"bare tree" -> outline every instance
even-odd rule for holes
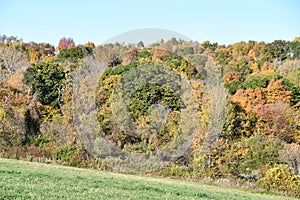
[[[295,143],[290,143],[292,144],[285,144],[285,145],[284,149],[279,152],[280,157],[282,161],[288,163],[289,165],[293,170],[296,174],[300,175],[300,145]]]
[[[96,60],[100,61],[102,63],[108,63],[108,64],[113,66],[115,64],[113,64],[117,59],[116,53],[112,47],[108,46],[104,46],[100,45],[95,48],[95,53],[94,55]]]
[[[226,93],[222,79],[222,72],[221,67],[216,65],[210,57],[205,65],[205,69],[207,72],[207,77],[205,83],[207,90],[207,97],[210,101],[209,106],[207,109],[209,116],[208,126],[206,132],[206,139],[205,150],[204,154],[209,154],[220,137],[225,121],[225,112],[227,101],[227,97]],[[210,157],[207,161],[207,164],[210,165]]]
[[[9,43],[20,42],[21,40],[14,36],[12,36],[0,35],[0,44],[5,44]]]
[[[24,66],[29,66],[29,63],[27,58],[26,55],[15,49],[7,48],[3,48],[5,49],[0,49],[0,74],[0,79],[5,79],[8,72],[9,76],[13,75],[17,70]]]

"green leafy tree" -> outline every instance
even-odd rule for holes
[[[228,170],[231,174],[235,175],[244,176],[241,174],[250,174],[257,170],[261,173],[263,173],[267,170],[268,166],[274,163],[280,163],[279,156],[279,151],[283,149],[282,141],[278,140],[279,139],[266,138],[260,135],[256,135],[258,136],[253,136],[249,138],[243,138],[240,142],[236,142],[232,145],[230,149],[225,155],[226,162],[228,166]]]
[[[194,54],[194,47],[190,46],[192,47],[185,47],[181,49],[180,48],[181,53],[185,56]]]
[[[34,92],[36,92],[42,104],[46,105],[50,105],[54,107],[59,107],[62,102],[62,88],[65,78],[65,73],[62,66],[57,63],[49,63],[43,62],[41,63],[33,64],[27,69],[24,75],[24,83],[29,86],[32,86]]]
[[[264,52],[262,58],[263,61],[268,61],[270,62],[276,59],[280,61],[285,60],[287,57],[287,55],[289,47],[287,42],[283,40],[276,40],[271,43],[267,44],[264,49]]]
[[[138,54],[138,58],[147,58],[151,59],[152,57],[152,55],[150,51],[146,50],[143,51]]]
[[[182,62],[183,58],[183,57],[177,54],[169,54],[163,57],[164,65],[166,65],[166,66],[176,69],[177,71],[180,66]]]
[[[65,48],[61,50],[57,57],[58,59],[62,59],[75,60],[84,58],[85,56],[92,55],[93,51],[94,50],[90,47],[84,46],[75,46],[77,47],[69,48]]]
[[[300,56],[300,42],[298,41],[294,41],[296,42],[292,42],[289,44],[289,48],[288,57],[294,59],[298,58],[299,60]]]
[[[243,88],[246,89],[250,88],[251,89],[261,88],[265,88],[267,87],[271,79],[277,80],[283,77],[275,73],[275,75],[271,75],[257,76],[250,76],[243,84]]]
[[[141,116],[146,115],[150,106],[160,101],[165,104],[169,106],[172,110],[179,110],[182,104],[182,103],[176,96],[172,90],[166,87],[162,87],[158,85],[152,84],[146,84],[135,92],[132,96],[129,103],[129,109],[133,118],[137,119]]]
[[[237,92],[236,91],[242,87],[242,83],[240,81],[234,80],[235,81],[228,82],[224,84],[224,86],[227,90],[229,94],[233,95]]]

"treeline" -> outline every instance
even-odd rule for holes
[[[0,40],[0,120],[0,155],[4,157],[46,161],[50,160],[69,165],[114,170],[97,159],[97,151],[93,152],[82,142],[74,119],[74,74],[86,67],[103,68],[99,76],[95,98],[97,121],[100,128],[93,139],[97,140],[101,136],[115,146],[122,152],[157,156],[172,140],[177,140],[183,132],[182,123],[183,118],[182,113],[186,106],[184,95],[194,97],[198,119],[196,128],[190,128],[194,136],[190,148],[168,166],[156,173],[164,175],[199,178],[208,177],[215,179],[226,178],[236,181],[250,181],[267,190],[282,191],[295,196],[300,196],[300,45],[300,38],[296,38],[292,41],[277,40],[270,43],[252,41],[235,43],[227,46],[205,41],[201,43],[178,40],[174,38],[144,47],[143,43],[123,45],[117,43],[95,46],[92,42],[82,45],[76,45],[72,38],[61,38],[56,49],[52,44],[42,43],[25,43],[18,38],[1,35]],[[129,123],[135,127],[135,134],[129,134],[130,129],[119,127],[120,120],[115,113],[122,112],[116,103],[120,102],[120,95],[126,100]],[[190,85],[192,93],[185,94],[186,90],[181,90],[183,79]],[[151,81],[145,82],[133,79],[138,72]],[[125,86],[130,89],[128,95],[118,92]],[[81,92],[89,91],[90,88],[81,87]],[[170,70],[169,76],[161,75]]]

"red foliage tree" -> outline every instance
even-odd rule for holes
[[[66,38],[65,37],[61,38],[58,44],[57,49],[58,50],[60,50],[66,48],[71,48],[75,46],[75,43],[73,39],[69,37],[70,38]]]

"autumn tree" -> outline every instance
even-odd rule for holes
[[[230,61],[231,60],[233,55],[232,54],[230,51],[232,51],[228,48],[222,47],[218,47],[216,50],[216,59],[219,63],[219,64],[223,65],[227,65]]]
[[[23,118],[19,115],[21,114],[16,113],[11,109],[13,108],[6,108],[0,103],[0,151],[4,151],[7,146],[11,148],[11,147],[16,146],[21,144],[24,139],[24,124],[22,124],[22,122]]]
[[[164,56],[165,56],[171,53],[171,51],[166,48],[166,49],[160,46],[155,48],[154,47],[154,52],[152,58],[152,60],[158,61],[162,61]]]
[[[93,49],[95,48],[95,44],[94,43],[89,41],[90,42],[88,42],[84,45]]]
[[[57,49],[57,50],[61,51],[60,50],[67,48],[71,48],[75,46],[75,43],[73,39],[69,37],[70,38],[66,38],[64,37],[62,38],[61,38],[58,44]]]
[[[291,108],[289,104],[280,101],[273,104],[266,104],[264,105],[260,104],[254,107],[253,111],[255,111],[258,118],[258,121],[256,125],[259,130],[266,136],[270,137],[277,138],[288,143],[294,142],[298,139],[295,136],[299,134],[299,132],[295,126],[292,125],[297,124],[299,120],[299,116],[295,115],[295,111]]]
[[[207,49],[213,51],[217,48],[218,44],[219,43],[210,43],[210,41],[208,40],[204,41],[201,43],[201,45],[206,51]]]

